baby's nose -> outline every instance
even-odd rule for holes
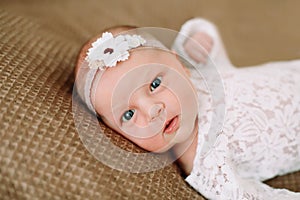
[[[149,112],[150,118],[150,120],[153,120],[161,115],[164,109],[164,107],[162,103],[156,103],[158,104],[153,104],[150,108]]]

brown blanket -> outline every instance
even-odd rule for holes
[[[75,129],[72,114],[72,104],[73,68],[77,53],[84,42],[104,28],[119,24],[129,24],[141,26],[158,26],[178,30],[183,22],[192,17],[201,16],[213,21],[219,28],[233,63],[240,66],[255,64],[266,61],[300,58],[300,46],[299,1],[250,1],[246,3],[238,0],[212,1],[197,0],[185,1],[166,0],[162,1],[150,0],[103,1],[97,0],[79,1],[63,0],[59,1],[42,0],[15,1],[1,0],[0,5],[0,199],[204,199],[185,182],[178,167],[173,164],[155,172],[135,174],[113,170],[99,162],[85,149]],[[300,171],[266,182],[275,187],[283,187],[300,192]],[[108,129],[108,133],[126,149],[137,148]]]

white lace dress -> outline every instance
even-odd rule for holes
[[[190,185],[208,199],[264,199],[277,199],[300,200],[300,194],[284,189],[275,189],[261,182],[276,176],[300,170],[300,60],[269,63],[259,66],[243,68],[236,68],[231,65],[227,57],[221,41],[215,27],[207,21],[202,19],[193,19],[184,24],[181,30],[182,34],[190,35],[196,31],[205,31],[213,38],[214,44],[211,54],[213,60],[218,68],[224,89],[224,100],[212,105],[212,96],[202,78],[194,76],[196,70],[192,70],[192,80],[196,87],[199,97],[199,130],[197,151],[192,171],[186,180]],[[182,46],[185,39],[179,35],[175,42],[174,49],[184,55]],[[215,130],[209,126],[218,119],[223,119],[220,129]],[[224,114],[213,118],[215,109],[219,105],[224,108]],[[213,67],[209,61],[203,68]]]

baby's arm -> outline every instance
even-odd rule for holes
[[[191,63],[195,65],[199,64],[204,65],[208,64],[207,59],[207,55],[209,55],[213,62],[217,65],[218,69],[225,70],[233,67],[229,59],[223,46],[223,44],[216,27],[210,22],[206,20],[199,18],[195,18],[186,22],[181,28],[180,33],[177,37],[173,46],[174,50],[188,59]]]
[[[187,177],[186,181],[204,196],[209,199],[236,200],[240,200],[244,199],[251,200],[266,200],[264,199],[280,200],[284,199],[291,200],[300,200],[300,193],[296,193],[285,189],[275,189],[255,179],[248,179],[240,177],[233,164],[228,153],[227,140],[226,136],[220,135],[214,147],[202,157],[199,159],[194,161],[194,167],[191,175]]]

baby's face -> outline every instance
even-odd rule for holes
[[[104,122],[110,127],[141,147],[149,151],[156,152],[163,152],[168,150],[177,144],[185,142],[191,135],[196,125],[196,120],[198,112],[196,93],[183,66],[177,58],[175,54],[157,49],[149,49],[141,48],[130,51],[130,58],[126,61],[118,63],[116,67],[106,69],[99,81],[94,83],[96,87],[94,100],[92,97],[92,102],[96,110],[102,117]]]

